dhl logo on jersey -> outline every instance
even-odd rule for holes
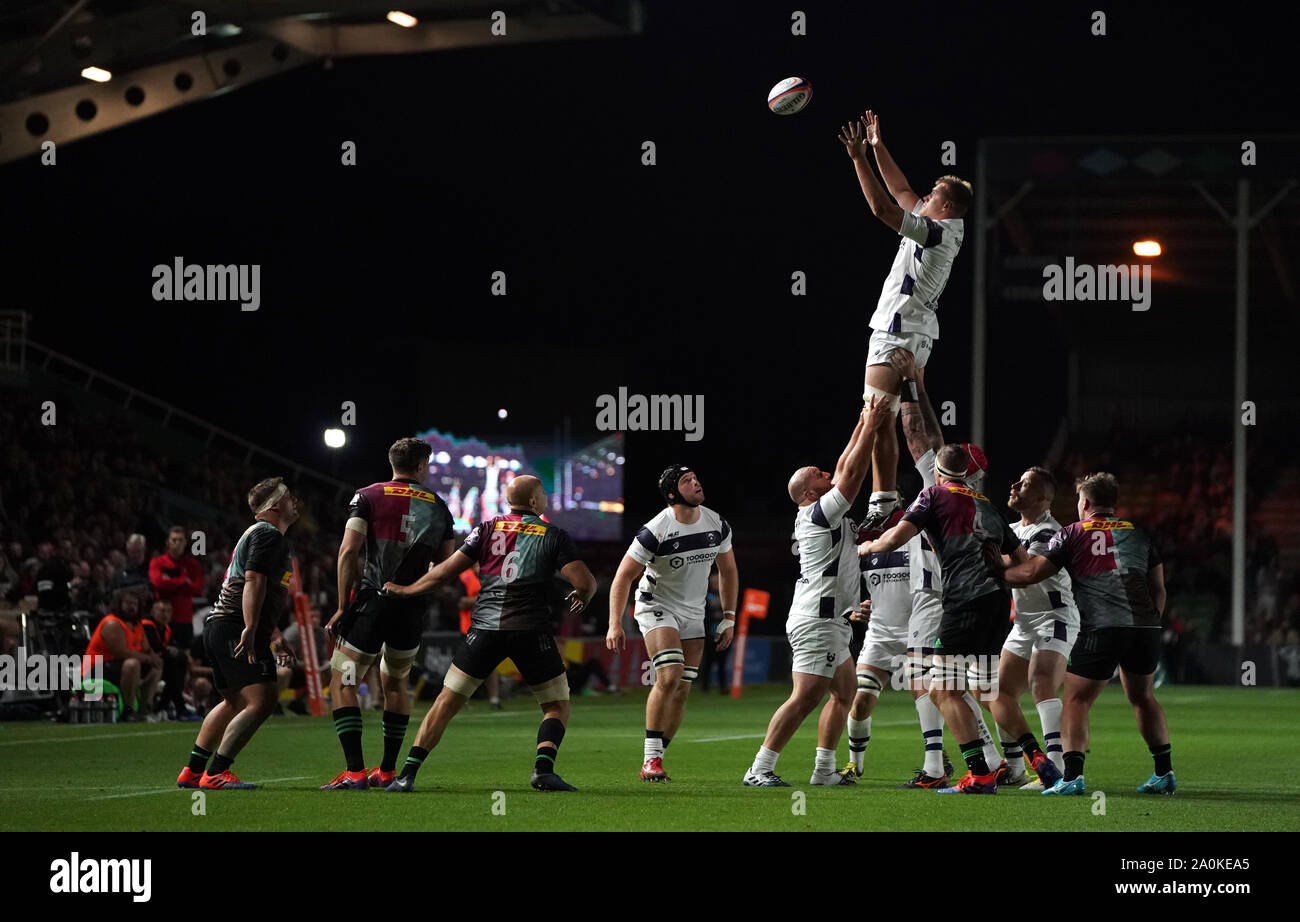
[[[979,493],[954,483],[945,483],[944,485],[950,492],[970,497],[977,500],[988,501],[987,497]]]
[[[543,525],[526,523],[521,521],[515,521],[503,520],[497,522],[494,527],[494,531],[501,532],[509,532],[533,535],[544,535],[548,529]]]
[[[1113,530],[1134,529],[1135,527],[1133,523],[1121,520],[1088,520],[1080,523],[1084,530]]]
[[[384,495],[410,497],[419,499],[430,502],[437,502],[436,495],[425,491],[409,487],[397,487],[385,486],[383,489]]]

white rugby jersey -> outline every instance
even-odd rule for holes
[[[912,609],[911,561],[912,541],[903,547],[893,551],[868,555],[859,558],[862,578],[871,601],[871,623],[890,628],[904,628],[909,621]]]
[[[846,610],[857,608],[859,603],[860,572],[852,524],[846,517],[851,505],[837,487],[833,487],[816,501],[799,509],[795,521],[795,536],[799,547],[800,570],[787,622],[839,619]]]
[[[904,546],[908,549],[911,567],[911,586],[914,591],[930,591],[942,596],[942,584],[940,560],[923,531]],[[923,488],[935,485],[934,465],[935,461],[935,451],[930,449],[914,463],[923,480]]]
[[[1017,616],[1055,612],[1063,616],[1067,624],[1077,628],[1079,624],[1079,613],[1073,596],[1071,579],[1063,568],[1057,574],[1031,586],[1013,589],[1013,599]],[[1034,523],[1024,524],[1021,519],[1012,524],[1012,529],[1028,553],[1034,556],[1044,555],[1052,539],[1062,528],[1048,509]]]
[[[637,588],[635,612],[667,611],[684,618],[703,618],[710,570],[716,557],[732,549],[731,526],[718,514],[705,506],[698,506],[699,516],[694,524],[681,524],[675,517],[671,507],[667,507],[642,527],[626,553],[646,568]]]
[[[960,218],[938,220],[916,216],[923,204],[919,198],[911,213],[903,213],[900,231],[901,239],[890,273],[884,283],[878,305],[870,320],[871,329],[895,333],[920,332],[934,339],[940,338],[937,317],[938,300],[948,280],[951,269],[964,237],[964,221]]]

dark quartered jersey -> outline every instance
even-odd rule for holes
[[[406,586],[423,576],[444,542],[454,537],[454,522],[445,502],[435,493],[410,480],[395,480],[372,484],[357,491],[349,506],[349,527],[354,527],[353,519],[365,521],[366,553],[361,586],[379,591],[387,581]]]
[[[266,582],[266,592],[258,619],[255,641],[258,647],[267,645],[285,610],[292,573],[292,561],[289,543],[277,527],[266,521],[257,521],[245,531],[235,546],[217,598],[209,617],[244,623],[243,594],[247,571],[263,574]]]
[[[482,630],[552,630],[552,585],[555,572],[578,558],[571,538],[564,530],[534,515],[513,513],[482,522],[472,530],[459,551],[480,564],[481,589],[472,610],[472,627]]]
[[[1066,526],[1055,534],[1043,556],[1057,567],[1068,571],[1083,630],[1128,626],[1145,627],[1160,627],[1161,615],[1156,609],[1148,581],[1148,572],[1163,561],[1149,536],[1133,523],[1114,516],[1096,516]]]
[[[957,482],[946,482],[925,488],[902,517],[923,531],[939,558],[943,581],[943,604],[945,611],[954,611],[982,596],[1005,589],[998,564],[1002,554],[1011,554],[1019,544],[1018,538],[987,497]]]

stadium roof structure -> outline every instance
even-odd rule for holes
[[[306,0],[204,0],[201,35],[193,0],[16,0],[0,7],[0,164],[40,153],[43,142],[67,143],[302,67],[338,57],[436,52],[491,45],[622,37],[641,33],[644,20],[642,0]],[[395,7],[417,20],[407,28],[385,19]],[[93,82],[82,71],[93,66],[112,75],[108,82]],[[505,13],[504,28],[492,29],[495,11]]]
[[[1234,430],[1232,642],[1244,642],[1246,428],[1238,417],[1247,401],[1248,317],[1252,277],[1277,286],[1265,296],[1292,307],[1297,303],[1295,267],[1300,228],[1300,135],[1238,135],[1226,136],[1089,136],[984,139],[979,142],[975,186],[972,357],[972,439],[983,444],[986,400],[988,300],[1045,302],[1043,268],[1072,256],[1078,265],[1113,266],[1152,262],[1134,254],[1134,242],[1150,238],[1170,244],[1152,267],[1152,285],[1180,289],[1182,306],[1192,308],[1171,321],[1169,329],[1222,317],[1230,291],[1235,295],[1235,381],[1224,425]],[[1077,370],[1071,373],[1071,416],[1077,415]]]

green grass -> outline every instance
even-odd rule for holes
[[[746,789],[740,783],[772,712],[789,690],[776,685],[748,688],[740,701],[695,691],[665,763],[674,781],[657,785],[639,782],[645,693],[577,699],[557,770],[580,790],[579,794],[542,794],[527,788],[539,712],[530,698],[511,699],[499,713],[476,701],[454,721],[409,795],[317,791],[343,764],[330,719],[288,716],[267,721],[234,766],[241,778],[266,785],[255,792],[208,792],[205,815],[193,815],[191,793],[174,788],[198,724],[92,726],[10,723],[0,729],[0,830],[87,831],[268,830],[834,830],[1291,831],[1300,827],[1300,741],[1292,730],[1300,693],[1291,690],[1176,687],[1158,692],[1170,719],[1179,792],[1172,798],[1137,795],[1133,789],[1151,773],[1151,762],[1120,689],[1109,689],[1093,711],[1093,734],[1086,775],[1089,790],[1105,792],[1105,814],[1095,816],[1092,798],[1057,799],[1006,789],[995,797],[948,797],[895,787],[920,765],[920,736],[911,702],[903,693],[886,692],[876,712],[865,776],[855,788],[809,788],[816,720],[811,717],[788,746],[777,767],[792,789]],[[365,744],[368,764],[377,764],[381,746],[380,714],[366,711]],[[806,814],[792,811],[798,790],[806,793]],[[840,740],[840,765],[847,761],[847,743]],[[1027,699],[1024,704],[1033,728],[1038,722]]]

